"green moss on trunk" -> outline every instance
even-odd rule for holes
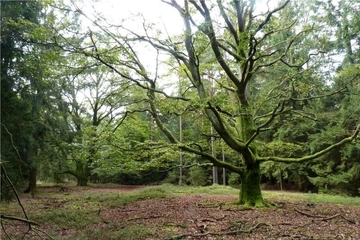
[[[246,169],[241,175],[241,186],[239,198],[239,204],[247,206],[263,207],[264,203],[261,190],[260,179],[260,166],[257,162],[255,164],[251,166],[251,168]]]
[[[88,181],[87,178],[82,177],[78,177],[77,180],[77,186],[87,186]]]
[[[75,174],[74,174],[77,179],[77,186],[87,186],[88,181],[88,177],[89,177],[87,173],[87,165],[80,162],[78,162],[76,166],[76,170]]]

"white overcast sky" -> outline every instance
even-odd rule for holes
[[[170,6],[164,3],[160,0],[98,0],[94,5],[95,11],[101,12],[103,16],[113,24],[119,24],[121,21],[121,19],[126,19],[132,16],[137,13],[141,13],[144,17],[148,23],[156,23],[157,27],[161,28],[167,25],[167,30],[171,35],[176,34],[181,34],[183,27],[183,23],[181,18],[177,10]],[[91,11],[91,7],[89,3],[84,1],[82,4],[87,12]],[[143,23],[140,18],[138,21],[131,23],[127,22],[127,25],[134,24],[134,27],[139,27],[135,25]],[[180,0],[180,5],[183,0]]]

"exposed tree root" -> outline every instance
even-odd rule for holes
[[[142,220],[147,219],[151,219],[163,217],[165,216],[161,215],[152,215],[150,216],[134,217],[126,220],[129,221],[137,220],[141,219]]]
[[[239,207],[237,206],[233,208],[227,208],[222,210],[227,211],[247,211],[254,210],[254,208],[252,207],[247,207],[241,206]]]
[[[330,216],[313,215],[302,211],[298,209],[294,208],[295,211],[303,215],[310,217],[316,218],[322,221],[325,221],[333,219],[337,217],[338,217],[342,218],[350,223],[355,224],[356,224],[356,221],[352,220],[347,218],[341,214],[337,214]]]
[[[289,225],[290,226],[294,224],[288,222],[284,222],[282,223],[277,224],[280,225]]]
[[[203,203],[198,203],[197,202],[196,207],[201,208],[221,208],[221,205],[219,203],[207,202],[201,202]]]
[[[204,218],[202,219],[198,219],[199,222],[216,222],[219,220],[208,218]]]
[[[234,235],[240,233],[250,233],[261,226],[271,226],[270,224],[261,222],[254,225],[254,226],[247,229],[242,229],[230,231],[216,232],[210,232],[200,233],[196,234],[196,233],[193,234],[189,233],[173,236],[170,238],[168,239],[181,239],[185,237],[194,237],[194,238],[198,237],[202,237],[210,235],[215,236]]]

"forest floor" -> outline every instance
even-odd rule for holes
[[[264,193],[266,201],[271,202],[271,207],[257,209],[243,207],[233,204],[237,199],[237,190],[232,188],[219,186],[203,188],[175,187],[168,185],[153,187],[104,185],[97,185],[86,187],[65,186],[41,187],[38,194],[34,197],[21,194],[21,201],[30,220],[38,223],[29,230],[29,225],[17,220],[2,220],[3,228],[1,232],[0,239],[7,239],[4,230],[11,239],[142,239],[360,239],[360,198],[346,198],[346,204],[342,200],[339,204],[322,201],[330,197],[320,197],[316,194],[305,194],[270,191]],[[16,216],[20,218],[25,218],[19,205],[15,202],[1,204],[1,214],[8,216]]]

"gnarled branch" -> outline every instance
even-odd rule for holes
[[[344,139],[324,149],[313,154],[309,155],[299,158],[288,158],[272,156],[266,157],[261,157],[259,156],[255,159],[260,162],[270,161],[288,163],[292,162],[296,162],[298,163],[307,161],[312,160],[318,157],[322,156],[336,148],[348,143],[350,143],[354,140],[356,139],[359,134],[360,130],[360,124],[359,124],[351,136]]]

